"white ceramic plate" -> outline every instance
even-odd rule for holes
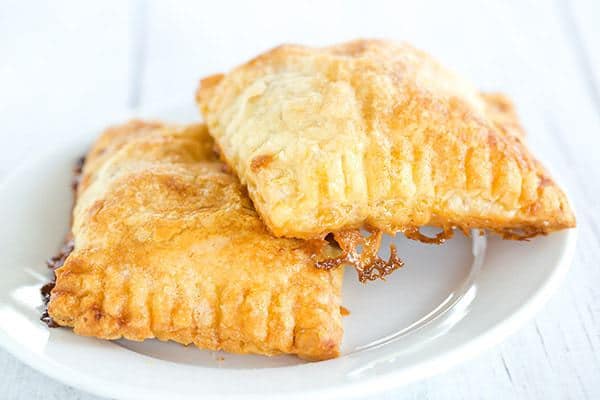
[[[3,226],[0,235],[0,344],[29,365],[56,379],[89,392],[118,399],[267,398],[284,396],[289,399],[354,397],[368,395],[434,374],[470,357],[501,340],[532,315],[550,295],[565,275],[573,255],[576,230],[565,231],[524,243],[489,238],[477,237],[473,241],[459,234],[443,246],[421,244],[398,237],[394,240],[406,266],[386,281],[363,286],[357,283],[354,271],[347,270],[344,289],[344,306],[352,312],[345,320],[345,334],[342,357],[320,363],[304,363],[293,357],[236,356],[154,341],[136,343],[124,341],[110,342],[76,336],[66,329],[49,329],[39,321],[41,302],[39,288],[50,277],[43,260],[56,253],[67,230],[71,203],[70,181],[72,163],[84,153],[100,129],[82,127],[80,141],[44,153],[17,169],[0,187],[0,212]],[[197,119],[194,109],[179,109],[151,114],[172,121],[189,121]],[[99,127],[119,120],[97,122]]]

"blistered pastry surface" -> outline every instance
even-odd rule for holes
[[[408,45],[382,41],[358,41],[322,48],[285,45],[271,50],[225,75],[216,75],[202,81],[197,94],[198,104],[224,159],[247,187],[256,208],[272,232],[279,236],[310,238],[366,225],[390,233],[408,230],[425,225],[456,226],[464,229],[489,228],[510,237],[516,231],[526,236],[574,226],[575,220],[565,195],[525,146],[523,132],[510,101],[500,94],[485,94],[447,70],[428,55]]]
[[[338,354],[342,335],[340,305],[342,270],[322,271],[315,268],[311,249],[305,241],[273,238],[257,215],[246,193],[235,177],[227,173],[212,151],[213,143],[203,125],[180,127],[140,121],[133,122],[108,129],[98,140],[88,155],[78,190],[72,230],[75,247],[63,266],[56,270],[57,279],[49,305],[49,314],[58,325],[73,327],[75,333],[107,339],[125,338],[135,340],[154,338],[195,345],[202,348],[240,353],[278,354],[291,353],[310,359],[332,358]]]

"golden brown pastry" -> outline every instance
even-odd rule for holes
[[[376,40],[360,40],[324,48],[285,45],[267,52],[225,75],[216,75],[203,80],[197,93],[197,101],[223,158],[245,184],[257,210],[271,231],[278,236],[319,239],[329,232],[344,233],[363,226],[393,234],[399,231],[412,238],[427,241],[438,241],[451,234],[451,229],[487,228],[510,238],[524,238],[574,226],[575,220],[565,195],[523,144],[523,132],[510,102],[503,95],[482,93],[444,68],[428,55],[408,45]],[[423,225],[439,226],[446,231],[438,238],[427,239],[417,231]]]
[[[74,327],[74,333],[108,339],[125,338],[135,340],[154,338],[169,340],[213,350],[221,349],[229,352],[266,354],[293,353],[307,359],[327,359],[338,355],[342,334],[340,307],[342,271],[322,271],[313,267],[311,243],[295,239],[279,239],[271,236],[255,212],[250,201],[236,178],[224,172],[224,165],[216,160],[212,151],[213,143],[203,125],[181,127],[135,121],[106,130],[87,157],[78,191],[73,224],[74,249],[63,266],[56,270],[57,280],[51,295],[48,312],[57,325]],[[336,253],[331,247],[325,245],[323,252]]]

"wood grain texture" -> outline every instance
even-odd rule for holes
[[[528,143],[567,187],[578,217],[580,235],[574,263],[565,283],[535,319],[504,342],[473,360],[447,372],[382,395],[381,399],[444,399],[567,398],[600,398],[600,268],[600,210],[596,205],[600,194],[600,131],[598,31],[599,3],[592,0],[541,2],[534,1],[478,2],[399,2],[371,0],[368,7],[340,2],[298,2],[293,5],[264,1],[260,6],[223,2],[209,8],[186,1],[175,4],[151,0],[144,9],[142,35],[135,53],[138,84],[130,83],[130,60],[119,51],[86,55],[92,60],[82,66],[111,65],[104,73],[114,77],[114,82],[99,90],[97,104],[91,95],[78,110],[88,110],[82,113],[42,114],[36,122],[24,120],[25,110],[44,110],[48,101],[59,102],[65,97],[81,95],[73,86],[77,84],[64,75],[55,76],[66,92],[52,94],[42,81],[29,89],[29,102],[5,88],[0,94],[3,129],[7,127],[4,117],[6,110],[21,112],[8,120],[12,131],[2,130],[3,143],[12,143],[1,151],[0,171],[9,171],[15,158],[10,155],[45,143],[40,126],[54,127],[53,131],[77,125],[79,118],[91,118],[90,110],[137,104],[144,106],[191,101],[198,78],[234,65],[280,42],[326,44],[362,36],[397,38],[413,42],[477,83],[484,90],[504,90],[514,99],[528,134]],[[0,392],[6,399],[97,399],[48,379],[0,350]],[[88,24],[90,30],[96,29],[95,45],[105,49],[129,44],[129,30],[113,27],[108,35],[95,24]],[[0,29],[8,29],[3,21],[27,18],[23,10],[2,10]],[[34,39],[49,35],[58,27],[44,26],[31,34]],[[35,51],[35,40],[23,41],[14,36],[22,51]],[[0,36],[0,47],[6,55],[16,54],[16,49],[7,47],[6,34]],[[16,128],[23,130],[29,134],[23,140],[15,137]],[[23,69],[23,77],[31,77],[31,70]],[[2,72],[8,64],[0,61]]]
[[[29,399],[34,400],[40,399],[49,400],[99,400],[100,398],[80,391],[65,385],[50,378],[38,372],[27,366],[3,350],[0,350],[0,393],[2,397],[8,400],[25,400]]]

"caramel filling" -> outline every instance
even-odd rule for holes
[[[381,244],[382,232],[378,230],[373,230],[369,236],[363,236],[359,230],[347,230],[334,233],[333,240],[338,244],[342,251],[340,256],[315,262],[316,267],[320,269],[327,270],[333,269],[343,265],[351,265],[356,269],[359,281],[363,283],[380,279],[384,280],[390,274],[404,265],[403,261],[398,258],[395,246],[390,245],[390,255],[388,261],[384,260],[377,255]]]
[[[48,267],[52,272],[52,277],[50,281],[41,287],[40,291],[44,305],[44,308],[40,320],[52,328],[60,326],[53,321],[48,312],[48,306],[51,296],[51,292],[55,285],[56,281],[56,277],[55,270],[62,267],[67,258],[74,249],[74,243],[71,234],[68,234],[63,245],[63,246],[57,255],[47,260],[46,263]],[[73,168],[73,175],[71,187],[72,187],[73,197],[75,199],[78,187],[80,183],[83,167],[86,159],[82,156],[76,163]]]

